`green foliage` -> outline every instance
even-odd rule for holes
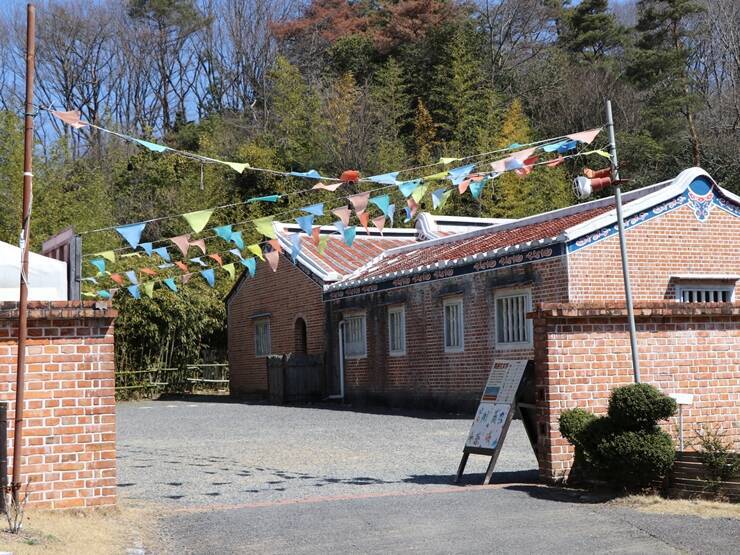
[[[644,430],[649,429],[658,421],[667,419],[676,414],[677,406],[675,400],[661,392],[651,384],[639,383],[616,388],[612,391],[609,404],[608,415],[617,427],[624,430]]]
[[[18,117],[8,111],[0,111],[0,173],[0,201],[4,209],[0,212],[0,240],[17,245],[19,236],[21,220],[21,208],[23,184],[23,138],[22,123]],[[34,234],[30,233],[33,240]]]
[[[624,28],[618,24],[615,14],[609,11],[608,0],[584,0],[566,11],[564,21],[564,31],[559,39],[567,50],[577,53],[589,60],[602,59],[613,49],[623,45],[626,33]]]
[[[707,491],[719,497],[722,482],[732,481],[740,472],[740,456],[733,450],[731,442],[727,440],[725,431],[721,428],[714,429],[706,425],[696,433],[696,443],[702,463],[708,472],[705,479]]]
[[[665,432],[657,428],[652,430],[639,429],[635,431],[624,431],[607,436],[597,446],[597,460],[609,481],[632,490],[648,487],[654,482],[667,474],[672,467],[675,456],[675,448],[671,437]]]
[[[583,433],[585,429],[596,417],[594,414],[580,408],[576,408],[563,411],[560,416],[559,421],[559,430],[561,434],[572,443],[575,444],[579,441],[578,439]]]

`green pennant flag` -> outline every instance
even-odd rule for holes
[[[427,176],[426,175],[423,179],[426,181],[439,180],[444,179],[447,177],[448,173],[447,171],[443,171],[438,173]]]
[[[197,233],[203,230],[207,224],[213,212],[213,209],[209,209],[183,214],[183,216],[195,233]]]
[[[420,203],[428,188],[428,185],[424,185],[420,186],[414,190],[411,196],[417,203]]]
[[[585,155],[595,154],[611,160],[611,156],[608,152],[598,149],[600,150],[594,150],[583,153]]]
[[[462,160],[462,158],[445,157],[441,157],[438,163],[446,165],[450,164],[454,162]]]
[[[96,253],[96,256],[100,256],[110,261],[111,262],[115,262],[116,260],[116,256],[114,251],[110,250],[108,251],[107,251]]]
[[[253,220],[253,223],[259,233],[272,239],[276,239],[276,234],[273,225],[274,216],[269,216]]]
[[[246,169],[252,167],[247,163],[240,163],[224,161],[223,163],[227,165],[234,170],[241,174]]]
[[[222,269],[228,272],[232,281],[235,277],[235,267],[234,263],[229,263],[222,266]]]
[[[326,248],[329,240],[329,236],[327,235],[322,235],[321,237],[320,235],[319,243],[317,247],[317,250],[320,256],[323,256],[324,251]]]
[[[151,298],[153,298],[154,294],[154,288],[155,282],[153,281],[148,281],[141,285],[141,287],[146,295],[150,297]]]
[[[264,259],[261,248],[258,244],[247,245],[247,250],[249,251],[259,258],[260,260],[264,261]]]

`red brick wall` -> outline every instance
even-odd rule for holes
[[[740,275],[740,219],[714,206],[705,222],[698,221],[688,204],[679,208],[627,230],[626,235],[627,248],[633,294],[635,301],[675,300],[675,283],[670,281],[670,275],[695,273]],[[618,235],[613,236],[568,255],[568,268],[570,276],[569,297],[570,302],[599,301],[624,301],[624,289]],[[740,291],[736,283],[736,298],[740,298]]]
[[[573,448],[558,432],[558,420],[562,410],[579,407],[603,414],[606,410],[611,389],[617,386],[633,383],[629,338],[625,310],[618,304],[543,305],[534,315],[536,376],[538,392],[538,413],[542,458],[539,467],[544,478],[554,480],[566,476],[572,462]],[[684,438],[690,440],[701,423],[723,427],[736,449],[740,448],[740,305],[690,305],[664,302],[635,305],[642,382],[654,385],[666,393],[689,393],[694,395],[694,405],[684,408]],[[677,417],[663,427],[675,436]]]
[[[259,314],[270,314],[270,324],[272,355],[293,352],[295,347],[295,322],[300,316],[306,322],[307,354],[321,354],[324,349],[325,325],[324,307],[321,297],[321,287],[287,259],[282,256],[277,272],[273,272],[267,264],[258,264],[254,278],[246,277],[239,282],[227,301],[228,323],[228,350],[230,373],[230,390],[232,394],[263,394],[267,392],[268,386],[265,357],[255,357],[254,326],[253,316]]]
[[[47,508],[89,507],[116,504],[116,477],[113,319],[117,313],[109,308],[94,309],[95,302],[33,302],[29,312],[22,465],[23,483],[30,479],[30,505]],[[0,400],[9,402],[8,418],[10,423],[8,453],[12,462],[13,430],[17,351],[17,303],[0,303]],[[101,307],[107,307],[106,303],[96,303]]]
[[[366,358],[345,360],[345,385],[347,398],[396,405],[457,410],[475,410],[494,358],[532,358],[532,350],[496,350],[493,321],[494,309],[494,292],[498,289],[531,288],[534,302],[564,302],[567,298],[567,278],[564,257],[537,262],[529,265],[478,273],[451,279],[339,300],[331,303],[333,333],[342,314],[349,314],[358,309],[366,311],[368,353]],[[443,299],[462,295],[465,327],[464,352],[445,353],[443,339]],[[405,307],[406,329],[406,356],[389,356],[387,308],[400,305]]]

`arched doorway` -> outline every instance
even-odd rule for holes
[[[294,326],[294,353],[299,354],[307,354],[307,329],[305,321],[302,317],[296,319]]]

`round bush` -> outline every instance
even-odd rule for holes
[[[589,423],[596,419],[595,415],[581,408],[564,410],[561,414],[559,420],[559,431],[568,441],[575,445],[580,443],[580,435]]]
[[[658,421],[667,419],[675,414],[677,407],[674,400],[661,392],[653,386],[648,384],[633,384],[614,389],[609,400],[608,415],[616,427],[623,430],[652,430]]]
[[[675,449],[671,437],[661,430],[639,430],[612,434],[602,439],[597,448],[599,466],[604,478],[615,484],[631,489],[639,489],[650,485],[664,476],[672,467],[675,456]]]

